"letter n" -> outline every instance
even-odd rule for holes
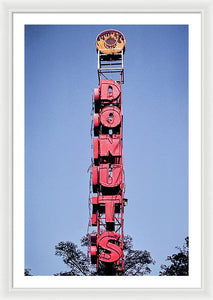
[[[119,135],[114,135],[111,137],[108,135],[100,135],[99,138],[100,156],[109,156],[110,153],[112,156],[116,156],[120,157],[121,155],[122,147],[122,143],[121,136]]]

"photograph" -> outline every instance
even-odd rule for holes
[[[143,276],[157,275],[171,276],[188,276],[188,25],[115,25],[106,26],[86,25],[25,25],[25,275],[50,275],[71,276],[106,275]],[[101,234],[105,232],[118,233],[120,239],[106,236],[103,241],[110,244],[98,250],[97,239]],[[101,117],[101,111],[105,120],[102,124],[98,134],[94,135],[94,130],[100,127],[95,122],[94,117]],[[116,120],[117,114],[121,115],[121,89],[122,91],[122,112],[123,124]],[[91,168],[92,170],[92,188],[88,194],[88,190]],[[103,65],[97,74],[98,55]],[[121,38],[125,39],[125,45],[115,42]],[[112,169],[111,180],[107,185],[110,167]],[[95,149],[95,142],[99,140],[99,145],[91,154],[91,147]],[[103,45],[96,45],[96,38],[103,41]],[[97,247],[92,254],[93,265],[91,261],[91,247]],[[96,169],[98,173],[97,185],[94,181]],[[127,205],[120,204],[123,199],[128,199]],[[113,119],[108,128],[110,113]],[[122,55],[124,66],[119,66]],[[113,211],[107,214],[106,206]],[[112,196],[123,198],[115,201]],[[98,220],[90,220],[98,214]],[[119,79],[123,72],[124,82]],[[120,244],[110,250],[116,242]],[[90,233],[95,241],[90,241]],[[100,165],[105,168],[101,173]],[[109,199],[100,201],[100,197]],[[95,150],[99,151],[95,157]]]

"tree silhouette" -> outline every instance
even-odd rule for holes
[[[86,255],[79,249],[77,245],[72,242],[66,241],[68,242],[61,242],[57,245],[55,247],[56,250],[55,255],[61,256],[63,260],[64,263],[70,267],[70,271],[68,272],[60,272],[59,274],[55,274],[55,275],[66,276],[71,276],[73,275],[78,276],[82,275],[87,276],[85,275],[90,275],[90,269],[88,265],[88,263]]]
[[[79,249],[77,245],[72,242],[68,241],[58,243],[55,247],[56,251],[55,254],[62,257],[63,261],[66,265],[70,267],[70,271],[53,274],[56,276],[95,276],[99,275],[96,270],[96,266],[90,264],[87,257],[85,253]],[[133,249],[133,238],[129,235],[125,235],[124,238],[123,250],[124,252],[124,269],[123,276],[143,276],[151,273],[150,264],[155,264],[155,262],[148,251],[136,250]],[[82,237],[81,242],[81,247],[88,247],[89,240],[88,239],[88,235]]]
[[[188,262],[189,258],[188,253],[189,241],[189,237],[187,237],[185,238],[185,242],[182,249],[181,247],[175,247],[180,251],[176,254],[172,254],[172,256],[168,256],[166,260],[171,262],[171,264],[169,265],[161,265],[161,270],[159,273],[160,276],[188,276]]]
[[[24,271],[24,275],[27,276],[32,276],[31,271],[30,273],[31,269],[25,269]]]

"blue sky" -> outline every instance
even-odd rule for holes
[[[25,26],[25,268],[31,268],[32,275],[50,275],[67,269],[61,258],[55,255],[55,245],[61,241],[72,241],[80,245],[80,238],[87,233],[88,217],[89,166],[91,159],[91,142],[90,137],[92,92],[98,86],[97,67],[97,55],[95,45],[96,36],[102,31],[111,28],[119,30],[125,35],[127,42],[124,60],[125,82],[122,88],[124,123],[124,146],[123,150],[126,181],[126,196],[129,200],[125,210],[124,233],[132,235],[135,249],[149,250],[156,263],[152,268],[152,275],[158,275],[161,264],[165,263],[166,257],[176,251],[175,246],[183,244],[188,232],[188,25],[115,25],[29,25]]]

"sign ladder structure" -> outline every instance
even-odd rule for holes
[[[96,39],[96,45],[98,57],[98,73],[99,87],[94,89],[93,108],[92,137],[92,154],[91,177],[91,187],[89,197],[89,202],[90,216],[89,225],[93,230],[89,235],[89,254],[91,263],[97,265],[97,273],[100,275],[122,275],[124,271],[124,257],[123,252],[124,234],[123,230],[124,224],[124,207],[128,200],[124,198],[125,186],[125,181],[123,163],[123,123],[122,100],[122,85],[124,82],[124,56],[126,41],[122,33],[116,30],[106,30],[98,35]]]

